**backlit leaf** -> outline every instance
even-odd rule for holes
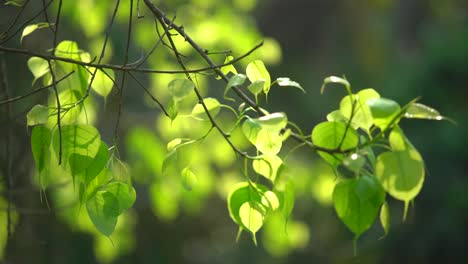
[[[29,35],[35,31],[35,30],[48,27],[50,26],[50,24],[45,22],[41,22],[41,23],[32,24],[25,27],[22,33],[20,40],[21,43],[23,39],[23,38]]]
[[[227,97],[227,94],[231,88],[231,87],[236,86],[242,85],[245,81],[246,79],[246,75],[242,74],[235,74],[237,75],[233,75],[229,80],[225,88],[224,94],[224,98],[228,100],[235,101],[234,99]]]
[[[184,187],[187,191],[191,191],[197,184],[198,180],[197,181],[197,176],[188,168],[184,168],[182,171],[182,183]]]
[[[203,101],[206,106],[208,111],[213,118],[218,114],[220,110],[220,106],[221,106],[218,100],[214,98],[205,98]],[[205,110],[202,105],[202,104],[199,103],[195,105],[195,106],[192,110],[192,115],[195,119],[202,120],[209,120],[208,116],[205,111]]]
[[[390,216],[389,207],[387,202],[384,202],[381,207],[380,212],[380,221],[385,234],[386,235],[388,235],[390,228]]]
[[[277,156],[265,155],[260,159],[256,159],[252,161],[252,166],[255,172],[265,177],[271,181],[273,183],[274,183],[278,173],[279,169],[282,165],[282,160]]]
[[[34,77],[33,83],[38,79],[40,78],[50,71],[49,65],[48,61],[38,57],[32,57],[28,60],[27,64],[29,69],[32,73]]]
[[[281,149],[282,145],[282,137],[279,133],[279,132],[272,131],[265,129],[261,129],[258,133],[256,142],[255,144],[256,148],[264,154],[269,155],[274,155],[278,154]]]
[[[300,84],[294,81],[290,80],[290,78],[284,77],[280,77],[282,78],[277,78],[277,80],[276,80],[279,86],[286,86],[295,87],[299,89],[304,93],[306,93],[305,91]]]
[[[52,133],[47,127],[41,126],[36,126],[32,129],[31,138],[31,144],[33,156],[35,161],[38,172],[43,171],[48,164],[50,157],[50,145],[51,141]]]
[[[113,78],[114,80],[114,73],[112,70],[108,69],[103,70],[99,69],[98,69],[93,80],[93,82],[91,86],[95,92],[104,97],[108,97],[107,96],[111,91],[114,85]],[[91,80],[91,76],[90,75],[89,80],[90,81]],[[92,69],[91,72],[94,72],[94,69]]]
[[[373,120],[371,112],[367,104],[367,100],[381,97],[374,89],[364,89],[353,95],[352,96],[348,95],[343,98],[340,103],[340,111],[348,121],[353,113],[352,121],[353,127],[358,127],[363,129],[364,131],[369,132],[370,127],[373,125]],[[354,105],[354,113],[353,110],[353,103]]]
[[[250,201],[242,204],[239,210],[239,215],[243,225],[246,229],[253,233],[256,233],[262,226],[264,222],[265,213],[262,207],[258,202]]]
[[[404,117],[409,118],[424,119],[435,120],[440,120],[447,119],[441,115],[440,114],[437,110],[423,104],[417,103],[412,103],[407,109],[404,115]]]
[[[265,81],[263,88],[264,93],[267,94],[269,91],[271,83],[271,79],[270,75],[263,62],[259,60],[255,60],[247,65],[246,72],[246,74],[249,80],[253,83],[259,80],[261,80]]]
[[[386,129],[390,124],[396,118],[399,113],[401,108],[400,108],[399,104],[392,100],[384,98],[371,98],[366,101],[372,115],[374,124],[382,130]]]
[[[385,199],[385,193],[379,182],[372,177],[366,176],[362,176],[356,179],[344,180],[338,183],[335,187],[333,194],[334,207],[339,217],[348,228],[350,230],[358,237],[372,225],[378,213],[381,206]]]
[[[35,105],[27,114],[27,125],[29,126],[33,126],[47,123],[49,116],[49,112],[47,107],[42,105]]]
[[[262,92],[264,87],[265,81],[266,80],[261,79],[254,82],[253,82],[247,87],[250,92],[255,95],[257,95]]]
[[[168,88],[169,92],[177,102],[183,99],[187,96],[193,91],[194,87],[193,83],[189,80],[185,79],[174,79],[176,80],[172,80],[168,85]]]

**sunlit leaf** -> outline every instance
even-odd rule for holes
[[[335,76],[329,76],[324,79],[321,89],[321,93],[323,93],[326,86],[331,83],[336,83],[344,85],[347,91],[348,95],[352,94],[349,82],[346,79]]]
[[[374,124],[382,130],[388,127],[392,121],[396,118],[399,113],[401,108],[400,108],[399,104],[392,100],[384,98],[371,98],[366,101],[372,115]]]
[[[48,27],[50,26],[50,24],[45,22],[41,22],[41,23],[32,24],[25,27],[22,33],[20,40],[21,43],[23,39],[23,38],[29,35],[35,31],[35,30]],[[10,1],[10,3],[16,3],[11,1]]]
[[[339,217],[348,228],[350,230],[358,237],[365,231],[368,230],[373,223],[385,198],[385,193],[379,182],[372,177],[366,176],[362,176],[356,179],[344,180],[336,185],[333,194],[334,207]]]
[[[178,113],[178,104],[176,100],[172,97],[169,102],[169,105],[167,110],[169,117],[172,121],[177,117]]]
[[[36,126],[32,129],[31,138],[31,146],[33,155],[36,165],[38,172],[42,172],[47,165],[50,159],[50,145],[51,141],[52,133],[47,127],[41,126]]]
[[[353,95],[352,96],[348,95],[343,98],[340,103],[340,111],[347,120],[349,120],[352,114],[352,121],[353,127],[358,128],[358,127],[369,133],[369,129],[373,124],[373,120],[371,112],[366,102],[370,99],[380,98],[380,95],[373,89],[364,89]],[[353,104],[354,106],[354,112],[353,109]]]
[[[327,121],[334,122],[340,122],[347,123],[348,120],[347,119],[341,112],[340,110],[335,110],[326,115]]]
[[[49,65],[48,61],[38,57],[32,57],[28,60],[27,64],[29,69],[32,73],[34,77],[33,83],[38,79],[42,77],[50,71]]]
[[[262,129],[261,125],[256,122],[253,119],[249,118],[248,118],[243,122],[242,127],[242,131],[244,135],[249,141],[251,143],[254,145],[256,145],[257,139],[258,134]]]
[[[233,64],[228,64],[230,65],[223,66],[220,68],[221,72],[225,75],[228,75],[228,73],[233,73],[235,76],[238,73]],[[223,64],[225,64],[229,63],[234,60],[234,57],[232,56],[227,56]],[[216,76],[216,79],[221,79],[221,77],[220,76]]]
[[[95,92],[104,97],[108,97],[107,96],[111,91],[114,85],[113,78],[114,80],[114,73],[112,70],[108,69],[103,70],[99,69],[96,72],[94,79],[91,86]],[[90,71],[94,72],[94,68]],[[89,80],[90,81],[91,80],[91,76],[90,75]]]
[[[273,211],[279,208],[279,204],[280,206],[279,200],[277,196],[274,192],[270,191],[266,191],[263,195],[261,199],[261,203],[264,207],[269,209],[269,210]]]
[[[242,204],[239,210],[239,215],[243,225],[246,229],[253,233],[256,233],[262,226],[264,222],[265,213],[263,208],[258,202],[250,201]]]
[[[352,154],[348,156],[343,159],[342,163],[347,169],[351,171],[355,174],[358,175],[361,169],[365,164],[366,161],[364,157],[359,154],[355,153]]]
[[[242,85],[245,81],[246,79],[246,75],[242,74],[235,74],[237,75],[233,75],[229,80],[226,86],[224,93],[224,98],[228,100],[235,101],[234,99],[227,97],[227,94],[231,88],[231,87],[236,86]]]
[[[239,214],[239,211],[242,205],[247,202],[258,202],[261,206],[261,200],[264,193],[269,190],[265,186],[258,184],[254,184],[250,185],[246,182],[242,182],[237,184],[232,187],[227,200],[229,213],[233,221],[240,226],[243,227],[243,222]]]
[[[286,127],[288,120],[286,114],[282,112],[278,112],[276,113],[268,114],[266,115],[253,120],[259,124],[260,124],[262,128],[272,131],[276,131],[278,132],[284,128]]]
[[[49,116],[49,112],[47,107],[42,105],[35,105],[27,114],[27,125],[29,126],[33,126],[47,123]]]
[[[265,129],[261,129],[258,133],[255,145],[258,150],[267,155],[274,155],[278,154],[281,149],[282,145],[282,136],[277,132]]]
[[[259,80],[261,80],[265,81],[263,88],[264,93],[267,94],[269,91],[271,83],[271,79],[270,75],[263,62],[259,60],[255,60],[247,65],[246,72],[246,74],[249,80],[253,83]]]
[[[102,140],[98,151],[95,157],[90,160],[88,164],[84,169],[81,175],[80,176],[86,185],[88,185],[105,167],[108,161],[109,157],[109,153],[108,146]]]
[[[167,144],[167,148],[166,146],[168,152],[170,152],[176,148],[176,147],[182,143],[182,139],[180,138],[176,138],[174,139]]]
[[[285,183],[284,188],[285,189],[280,192],[280,208],[281,212],[285,218],[289,218],[293,210],[295,201],[295,191],[293,183],[291,180],[290,180]]]
[[[441,120],[446,119],[445,117],[440,114],[437,110],[423,104],[417,103],[412,103],[407,109],[404,115],[404,117],[409,118],[422,119],[437,120]]]
[[[198,180],[197,181],[197,176],[188,168],[184,168],[181,173],[182,175],[182,183],[184,187],[187,191],[191,191],[197,184]]]
[[[168,88],[169,92],[177,102],[183,99],[187,96],[192,92],[194,88],[194,84],[189,80],[185,79],[174,79],[176,80],[172,80],[168,85]]]
[[[311,137],[314,144],[320,147],[332,150],[339,148],[343,150],[355,148],[358,144],[359,139],[358,134],[352,127],[348,127],[345,123],[339,122],[322,122],[314,127]],[[343,154],[337,153],[332,155],[319,150],[319,155],[332,165],[336,166],[340,163],[343,158]]]
[[[390,228],[390,214],[389,207],[387,202],[384,202],[381,207],[380,212],[380,221],[385,234],[386,235],[388,235]]]
[[[218,114],[220,110],[220,106],[221,106],[218,100],[214,98],[210,98],[208,97],[203,100],[204,104],[205,104],[208,111],[213,118]],[[195,105],[195,106],[192,110],[192,115],[195,119],[202,120],[209,120],[208,116],[205,111],[205,110],[202,105],[202,104],[199,103]]]
[[[294,81],[290,80],[290,78],[284,77],[280,77],[282,78],[277,78],[277,80],[276,80],[279,86],[286,86],[295,87],[302,91],[303,93],[307,93],[305,91],[300,84]]]
[[[277,156],[265,155],[260,159],[256,159],[252,161],[252,166],[255,172],[265,177],[271,181],[273,183],[274,183],[278,173],[279,169],[282,165],[282,159]]]
[[[55,49],[54,55],[58,57],[62,57],[77,60],[81,60],[80,51],[78,48],[78,44],[74,41],[64,40],[59,43]],[[69,63],[65,63],[63,64],[67,64]],[[88,79],[84,80],[87,81],[87,80]]]
[[[263,79],[261,79],[254,82],[253,82],[247,87],[250,92],[255,95],[257,95],[263,91],[265,83],[265,80]]]

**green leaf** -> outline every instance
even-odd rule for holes
[[[354,153],[348,156],[343,159],[342,163],[345,167],[351,171],[356,175],[358,175],[361,169],[365,164],[366,161],[364,157],[361,155],[357,153]]]
[[[385,234],[386,235],[388,235],[390,228],[390,216],[389,207],[387,202],[384,202],[381,207],[380,212],[380,221]]]
[[[109,153],[108,146],[102,140],[98,151],[95,157],[91,159],[90,160],[80,176],[85,184],[87,186],[96,176],[100,174],[103,169],[105,168],[109,158]]]
[[[352,121],[353,127],[357,128],[361,128],[368,133],[370,128],[373,124],[373,120],[371,112],[369,107],[366,102],[370,99],[380,98],[380,95],[373,89],[365,89],[360,91],[356,94],[351,96],[350,95],[346,96],[341,100],[340,105],[340,111],[347,120],[351,119],[352,112],[353,114]],[[353,104],[355,104],[353,113]]]
[[[67,40],[64,40],[59,43],[55,49],[54,55],[58,57],[60,57],[72,59],[80,61],[81,59],[81,53],[76,42]],[[70,63],[63,63],[68,65]]]
[[[254,82],[253,82],[247,87],[250,92],[256,96],[263,91],[264,86],[265,84],[265,80],[261,79],[262,80],[258,80]]]
[[[273,183],[274,183],[277,176],[279,170],[282,165],[283,164],[281,159],[277,156],[265,155],[263,155],[261,159],[256,159],[252,161],[252,166],[255,172],[265,177],[271,181]]]
[[[165,157],[162,164],[162,174],[165,175],[167,174],[169,169],[176,169],[177,167],[178,160],[177,149],[174,149],[168,153]]]
[[[344,85],[347,91],[348,95],[351,95],[352,93],[350,86],[350,84],[346,79],[334,76],[330,76],[326,78],[325,78],[322,85],[321,89],[321,93],[323,93],[325,88],[327,84],[334,83],[336,83]]]
[[[197,176],[188,168],[184,168],[182,171],[182,183],[184,187],[187,191],[191,191],[197,184],[198,183]]]
[[[262,129],[261,125],[256,122],[252,119],[248,117],[243,123],[242,126],[242,131],[244,135],[249,141],[251,144],[256,145],[257,139],[258,134]]]
[[[31,144],[33,156],[36,164],[36,167],[39,173],[43,171],[49,163],[50,157],[50,145],[51,141],[52,133],[47,127],[41,126],[36,126],[32,129],[31,140]]]
[[[384,98],[372,98],[367,100],[367,104],[370,109],[373,119],[374,124],[382,130],[385,130],[396,117],[399,113],[401,109],[398,103],[392,100]]]
[[[239,212],[242,205],[247,202],[256,202],[261,205],[262,198],[264,193],[269,189],[262,185],[258,184],[254,184],[250,185],[246,182],[242,182],[233,186],[228,196],[227,203],[228,201],[228,208],[230,216],[234,222],[240,226],[245,228]]]
[[[113,232],[117,223],[117,219],[119,215],[132,206],[136,198],[135,190],[132,187],[120,182],[113,182],[104,186],[96,192],[94,196],[89,199],[86,204],[86,207],[91,220],[96,227],[103,235],[110,236]]]
[[[246,79],[246,75],[242,74],[235,74],[237,75],[233,75],[229,80],[226,86],[224,93],[224,97],[226,100],[235,101],[233,98],[227,97],[227,93],[228,93],[231,87],[236,86],[242,85],[245,81]]]
[[[49,65],[48,61],[38,57],[32,57],[28,60],[27,64],[29,69],[32,73],[34,77],[33,84],[38,79],[42,77],[50,71]]]
[[[279,208],[280,205],[279,200],[277,196],[274,192],[270,191],[266,191],[262,196],[261,200],[261,204],[266,208],[267,208],[271,211],[273,211]]]
[[[172,121],[177,117],[178,113],[178,104],[176,100],[172,97],[171,98],[169,102],[169,105],[167,110],[169,117],[171,120]]]
[[[34,106],[33,107],[27,114],[27,125],[29,126],[33,126],[47,123],[49,116],[48,108],[46,106],[40,105],[39,104]]]
[[[167,144],[166,148],[168,152],[169,152],[173,151],[176,147],[182,143],[182,139],[180,138],[176,138],[174,139]]]
[[[10,5],[18,7],[22,7],[24,4],[24,2],[20,0],[19,1],[9,0],[11,1],[7,1],[3,4],[6,5]]]
[[[350,230],[354,233],[357,238],[372,225],[385,198],[385,193],[379,182],[372,177],[366,176],[362,176],[356,179],[344,180],[336,185],[333,194],[334,207],[339,217],[347,227]]]
[[[358,134],[352,127],[347,127],[346,123],[338,122],[323,122],[314,127],[311,136],[312,141],[316,146],[332,150],[339,148],[343,150],[355,148],[358,144],[359,139]],[[340,163],[344,157],[343,154],[337,153],[332,155],[319,150],[318,153],[322,158],[335,167],[340,164]]]
[[[239,210],[239,215],[242,223],[244,227],[252,233],[255,234],[262,226],[264,222],[265,214],[265,212],[263,208],[258,202],[250,201],[242,204]]]
[[[194,88],[194,84],[189,80],[185,79],[176,79],[172,81],[168,84],[168,88],[169,92],[176,101],[179,101],[183,99],[187,96],[192,92]]]
[[[270,75],[263,62],[259,60],[255,60],[247,65],[246,72],[246,74],[249,80],[253,83],[259,80],[261,80],[265,81],[263,88],[264,94],[268,94],[270,87],[271,83],[271,79]]]
[[[406,150],[385,152],[378,156],[375,168],[376,177],[377,177],[386,191],[393,197],[402,201],[408,202],[414,199],[419,193],[422,188],[425,176],[424,165],[422,158],[418,151],[412,147],[411,147]]]
[[[306,93],[305,91],[300,84],[294,81],[290,80],[290,78],[284,77],[279,77],[281,78],[277,78],[277,80],[276,80],[279,86],[286,86],[295,87],[299,89],[304,93]]]
[[[404,115],[404,117],[409,118],[419,119],[440,120],[447,119],[447,118],[441,115],[437,110],[423,104],[417,103],[412,103],[407,109]]]
[[[280,131],[284,128],[286,127],[288,120],[286,114],[282,112],[276,112],[278,113],[274,113],[266,115],[256,119],[253,119],[253,121],[258,123],[263,129],[267,129],[267,130],[279,132]]]
[[[282,136],[277,132],[266,129],[261,129],[258,133],[257,135],[257,139],[255,144],[256,148],[264,154],[269,155],[274,155],[278,154],[281,149],[282,145]]]
[[[223,66],[220,68],[222,73],[225,75],[226,75],[231,72],[231,73],[235,74],[234,75],[238,73],[233,64],[228,64],[230,65]],[[231,62],[235,58],[232,56],[227,56],[223,64],[226,64]],[[218,80],[222,78],[220,76],[216,76],[217,81]]]
[[[20,43],[22,43],[23,38],[29,35],[35,31],[35,30],[48,27],[50,26],[50,24],[45,22],[39,22],[41,23],[32,24],[25,27],[23,31],[20,39]]]
[[[327,121],[334,122],[340,122],[347,123],[348,119],[342,114],[340,110],[335,110],[326,115]]]
[[[98,69],[96,72],[94,79],[91,85],[94,91],[103,97],[107,97],[108,95],[111,91],[114,85],[114,84],[113,80],[115,76],[113,71],[109,69]],[[88,83],[91,79],[91,76],[89,76],[89,79]],[[94,69],[91,69],[91,72],[94,72]]]
[[[62,141],[62,160],[66,162],[69,161],[73,171],[77,173],[87,167],[91,161],[95,157],[99,150],[101,144],[100,135],[95,127],[88,125],[66,125],[61,127]],[[60,147],[60,131],[56,129],[53,135],[53,148],[58,158],[59,157]]]
[[[208,111],[213,118],[219,113],[220,109],[220,104],[218,100],[214,98],[206,98],[202,100],[206,106]],[[208,116],[205,112],[205,110],[202,105],[202,104],[199,103],[195,105],[195,106],[192,110],[192,115],[195,119],[202,120],[209,120]]]
[[[290,179],[285,183],[284,188],[285,189],[281,191],[279,196],[280,200],[280,208],[281,212],[286,219],[290,216],[293,210],[295,201],[295,192],[293,183]]]

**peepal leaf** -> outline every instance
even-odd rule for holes
[[[117,223],[118,216],[131,207],[135,201],[136,197],[135,191],[132,187],[120,182],[113,182],[104,186],[99,190],[87,201],[86,206],[90,218],[97,229],[105,236],[110,236],[113,232]]]
[[[229,80],[226,86],[224,93],[224,97],[226,100],[235,101],[234,99],[227,96],[227,94],[231,88],[231,87],[236,86],[242,85],[245,81],[247,77],[243,74],[235,74],[237,75],[233,75]]]
[[[373,124],[373,120],[371,112],[367,102],[369,99],[380,98],[380,95],[373,89],[364,89],[353,95],[352,96],[348,95],[343,98],[340,103],[340,111],[344,117],[348,120],[352,117],[351,125],[356,128],[361,128],[368,133],[370,128]],[[353,103],[354,105],[354,113],[353,110]]]
[[[366,176],[362,176],[356,179],[344,180],[336,185],[333,194],[334,207],[339,217],[347,227],[350,230],[354,233],[357,239],[364,231],[368,230],[373,223],[385,198],[385,193],[379,182],[372,177]]]
[[[388,235],[390,228],[390,214],[389,207],[387,202],[384,202],[381,207],[380,212],[380,221],[385,234],[386,235]]]
[[[268,179],[273,183],[274,183],[277,176],[279,170],[282,165],[283,164],[281,159],[277,156],[264,155],[261,159],[256,159],[252,161],[252,166],[255,172],[263,176]]]
[[[355,148],[358,144],[359,139],[358,134],[352,127],[347,127],[346,123],[338,122],[322,122],[314,127],[311,136],[313,143],[318,146],[324,148],[331,150],[339,148],[343,150]],[[318,154],[326,161],[330,164],[334,166],[339,165],[344,156],[339,153],[332,155],[322,151],[319,151]]]
[[[196,186],[198,182],[197,177],[189,168],[184,168],[182,171],[182,183],[184,187],[187,191],[192,191],[192,189]]]
[[[372,115],[374,124],[382,130],[385,130],[394,120],[398,115],[401,109],[398,103],[392,100],[384,98],[371,98],[366,101]]]
[[[27,125],[29,126],[33,126],[47,123],[49,116],[48,108],[46,106],[40,105],[35,105],[27,114]]]
[[[31,138],[31,144],[33,156],[35,161],[38,172],[42,172],[44,170],[50,159],[50,145],[51,141],[52,133],[47,127],[41,126],[35,126],[32,131]]]
[[[169,92],[176,101],[179,101],[183,99],[190,94],[191,91],[193,91],[194,86],[192,82],[190,80],[184,79],[174,79],[176,80],[172,80],[168,85],[168,88]]]
[[[264,93],[267,94],[269,91],[271,83],[271,79],[270,75],[263,62],[259,60],[255,60],[247,65],[246,72],[246,74],[249,80],[253,83],[259,80],[261,80],[265,81],[263,88]]]
[[[277,83],[279,86],[286,86],[295,87],[302,91],[304,93],[306,93],[302,86],[298,83],[294,81],[290,80],[290,78],[285,77],[281,77],[276,79]]]
[[[203,100],[204,104],[205,104],[208,111],[213,119],[219,113],[221,105],[217,99],[208,97]],[[192,110],[192,117],[199,120],[209,120],[209,118],[205,111],[204,107],[201,103],[197,103]]]
[[[50,24],[46,22],[42,22],[40,23],[32,24],[25,27],[23,31],[21,36],[20,41],[22,43],[23,38],[29,35],[38,29],[45,28],[50,26]]]
[[[258,202],[250,201],[242,204],[239,210],[239,215],[241,220],[244,227],[252,233],[255,234],[262,226],[264,222],[265,212],[261,205]]]
[[[238,74],[238,73],[233,64],[228,64],[230,65],[223,66],[220,68],[222,73],[225,75],[226,75],[231,72],[232,73],[235,75]],[[232,56],[227,56],[223,64],[227,64],[234,60],[234,57]],[[218,80],[222,78],[220,76],[216,76],[217,81]]]
[[[443,116],[435,109],[420,103],[412,103],[407,109],[404,115],[405,118],[423,119],[436,120],[440,120],[447,119],[447,118]]]
[[[103,70],[99,69],[96,72],[95,76],[91,85],[94,91],[103,97],[107,97],[107,96],[111,91],[113,87],[114,83],[113,81],[114,77],[114,73],[112,70],[108,69]],[[91,80],[92,76],[89,76],[89,81]],[[91,72],[94,72],[94,69],[91,69]]]
[[[28,60],[27,64],[29,69],[33,75],[34,77],[33,83],[38,79],[47,74],[50,70],[48,61],[38,57],[32,57]]]

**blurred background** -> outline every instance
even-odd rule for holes
[[[7,155],[11,155],[14,176],[12,201],[20,210],[13,237],[6,239],[5,210],[0,211],[0,247],[6,263],[353,263],[467,263],[465,240],[468,235],[468,185],[467,124],[466,120],[468,91],[468,2],[461,0],[368,0],[364,1],[330,0],[178,0],[159,1],[162,9],[179,24],[204,48],[214,52],[229,49],[234,57],[241,55],[264,39],[264,46],[235,67],[243,73],[248,62],[256,58],[264,60],[272,77],[288,77],[300,83],[307,91],[305,95],[294,89],[272,89],[265,107],[271,111],[283,111],[307,133],[337,107],[345,91],[340,87],[329,89],[321,96],[320,87],[324,78],[331,75],[346,76],[355,91],[365,88],[374,88],[384,97],[394,99],[402,105],[421,95],[420,101],[456,121],[456,125],[445,121],[403,120],[400,126],[425,159],[427,171],[424,187],[411,208],[406,222],[402,223],[403,204],[389,197],[392,229],[386,238],[378,222],[358,240],[358,257],[353,257],[352,235],[338,219],[331,203],[335,174],[309,151],[297,152],[287,159],[297,196],[292,218],[286,223],[279,217],[272,217],[258,234],[259,245],[255,247],[246,233],[236,244],[237,226],[230,220],[225,201],[230,185],[242,179],[237,161],[220,137],[215,135],[207,138],[205,148],[197,152],[195,171],[199,177],[199,188],[189,193],[183,189],[178,179],[168,179],[161,176],[160,167],[166,151],[165,146],[172,138],[201,133],[207,126],[180,117],[172,124],[133,82],[125,90],[118,144],[123,162],[137,189],[137,201],[134,208],[121,218],[111,241],[95,232],[89,220],[60,206],[74,197],[71,184],[63,184],[64,175],[53,176],[47,189],[52,211],[41,201],[35,178],[25,115],[34,104],[47,101],[47,94],[39,94],[11,105],[13,115],[8,119],[5,105],[0,106],[0,177],[5,180]],[[77,41],[80,48],[98,56],[115,1],[71,0],[63,3],[63,13],[59,38]],[[100,130],[104,141],[111,144],[118,103],[118,93],[114,91],[105,101],[95,96],[91,98],[89,118]],[[27,57],[4,53],[11,98],[31,91],[32,75],[26,67]],[[131,59],[137,60],[143,51],[151,49],[157,39],[151,14],[141,4],[141,14],[145,16],[134,23]],[[123,62],[129,1],[122,1],[105,60],[116,65]],[[51,48],[51,33],[45,28],[19,42],[19,35],[3,45],[43,51]],[[167,83],[178,75],[140,75],[142,82],[164,102],[168,103]],[[144,67],[160,69],[177,69],[177,65],[165,48],[160,46]],[[221,98],[225,86],[211,76],[197,75],[197,82],[205,95]],[[17,12],[18,8],[2,5],[0,9],[1,30],[5,31]],[[179,37],[178,42],[191,68],[205,66]],[[42,1],[31,1],[19,20],[25,22],[41,9]],[[5,209],[7,196],[2,181],[0,207]],[[224,62],[224,54],[213,54],[216,63]],[[54,17],[57,6],[54,2],[48,15]],[[236,142],[247,149],[248,144],[240,137]],[[229,112],[220,115],[229,125]],[[7,140],[13,151],[6,155]],[[186,102],[188,109],[197,99]],[[33,21],[44,21],[44,15]],[[282,232],[287,224],[288,235]]]

